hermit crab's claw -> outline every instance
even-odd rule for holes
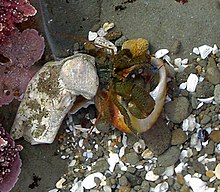
[[[127,113],[129,117],[130,123],[129,121],[130,125],[129,127],[128,123],[125,123],[126,119],[119,109],[115,106],[113,108],[113,118],[112,122],[115,127],[124,132],[131,133],[142,133],[150,129],[156,121],[160,115],[161,112],[163,108],[164,102],[166,95],[166,82],[167,80],[166,71],[162,60],[152,57],[151,58],[151,63],[159,69],[159,82],[155,89],[151,92],[150,93],[150,94],[153,98],[155,102],[154,108],[150,115],[143,119],[139,119],[134,116],[127,110]],[[118,96],[118,102],[122,105],[124,106],[125,109],[127,109],[126,106],[124,105],[123,104],[122,97]]]

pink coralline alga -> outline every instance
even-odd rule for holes
[[[14,98],[20,100],[22,99],[22,95],[25,91],[28,83],[33,76],[36,71],[30,67],[41,58],[43,54],[45,45],[43,37],[39,36],[37,31],[33,29],[28,29],[22,32],[20,32],[16,29],[11,32],[11,33],[0,47],[0,56],[6,57],[5,61],[0,61],[0,106],[9,104]]]
[[[28,0],[1,0],[0,3],[0,42],[4,41],[5,36],[6,36],[14,29],[16,24],[27,20],[29,16],[34,16],[37,12],[37,10],[32,6]]]
[[[19,145],[15,145],[14,141],[13,140],[10,136],[3,128],[4,127],[0,127],[0,191],[3,192],[9,192],[14,186],[17,180],[21,170],[20,168],[21,166],[21,160],[19,154],[23,147]]]

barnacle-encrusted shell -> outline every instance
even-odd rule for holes
[[[29,83],[23,100],[20,105],[13,125],[11,130],[11,134],[14,139],[17,139],[23,136],[28,141],[32,144],[47,143],[52,143],[65,116],[73,105],[77,95],[81,95],[87,99],[91,99],[95,96],[98,86],[98,77],[96,71],[94,57],[84,54],[77,54],[67,58],[58,62],[48,62],[39,70]]]

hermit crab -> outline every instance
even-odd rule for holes
[[[135,44],[139,50],[135,53],[132,48],[124,46],[116,55],[111,48],[93,43],[85,43],[85,50],[88,53],[78,53],[60,61],[47,63],[42,68],[32,79],[29,83],[23,99],[20,105],[13,125],[11,131],[12,138],[17,139],[23,136],[30,144],[52,143],[64,118],[71,108],[75,112],[87,103],[94,99],[99,114],[93,127],[101,122],[104,126],[109,124],[124,132],[138,134],[146,131],[151,128],[159,116],[162,110],[166,93],[166,72],[162,61],[148,54],[146,48],[142,49],[139,45],[139,38]],[[80,94],[85,99],[78,100]]]
[[[99,112],[97,120],[99,125],[100,121],[103,125],[111,124],[118,129],[124,132],[138,134],[149,130],[158,118],[162,110],[166,94],[166,72],[163,61],[147,54],[146,49],[134,51],[132,47],[124,47],[114,56],[105,54],[105,48],[101,50],[94,47],[89,49],[89,53],[94,55],[96,59],[96,64],[100,80],[100,85],[95,98],[95,105]],[[147,41],[143,39],[134,39],[132,44],[137,44],[141,41]],[[140,45],[132,45],[136,47]]]

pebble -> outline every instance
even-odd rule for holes
[[[126,177],[124,176],[123,176],[119,178],[119,184],[122,186],[127,186],[128,185],[128,181]]]
[[[177,174],[176,176],[177,182],[181,185],[183,185],[185,182],[184,178],[182,174]]]
[[[183,143],[187,140],[187,136],[185,132],[181,129],[176,129],[172,131],[171,145],[178,145]]]
[[[207,69],[206,74],[206,79],[213,84],[216,85],[220,83],[220,72],[218,68],[214,59],[210,57],[208,61]]]
[[[204,148],[205,153],[210,154],[208,155],[212,155],[214,152],[215,147],[215,143],[211,140],[207,143],[209,144]]]
[[[149,43],[146,39],[140,38],[136,38],[138,39],[133,39],[125,41],[122,46],[122,49],[129,49],[131,52],[133,56],[133,57],[138,56],[139,56],[146,53],[149,47]]]
[[[180,123],[189,116],[191,111],[190,106],[190,104],[187,98],[185,97],[179,97],[175,99],[173,100],[175,101],[171,101],[165,104],[165,112],[169,119],[174,123]]]
[[[115,41],[115,45],[118,47],[121,47],[123,44],[127,39],[127,37],[123,35],[120,37],[120,38]]]
[[[146,146],[156,155],[159,155],[169,148],[171,141],[171,134],[170,130],[162,118],[159,118],[152,128],[146,132],[142,134],[142,137],[145,142]]]
[[[158,157],[158,164],[161,166],[168,167],[175,164],[179,158],[180,156],[180,149],[178,147],[174,146],[171,147],[161,155],[159,156]]]
[[[206,171],[204,165],[196,160],[194,160],[192,164],[193,167],[195,172],[202,174],[205,174]]]
[[[211,117],[205,114],[202,118],[200,122],[203,126],[204,125],[208,123],[209,121],[210,123]]]
[[[153,156],[154,155],[152,151],[148,149],[146,149],[146,151],[145,149],[141,155],[143,158],[144,159],[151,159]]]
[[[199,82],[196,88],[196,97],[202,98],[206,98],[211,97],[213,96],[214,86],[213,84],[207,81],[201,81],[203,82]]]
[[[130,165],[134,165],[139,162],[139,156],[136,154],[138,153],[132,152],[125,154],[125,160],[126,162],[132,164]]]
[[[218,84],[215,86],[214,93],[214,99],[216,103],[220,104],[220,84]]]
[[[220,130],[213,130],[209,136],[211,140],[215,142],[216,143],[220,143]]]
[[[209,178],[211,178],[215,175],[213,171],[211,170],[207,170],[206,172],[206,176]]]
[[[109,168],[109,164],[108,163],[105,159],[101,159],[100,161],[99,159],[93,167],[93,169],[99,172],[104,172]]]
[[[130,192],[131,188],[130,190],[130,187],[126,186],[120,186],[118,190],[120,192]]]

